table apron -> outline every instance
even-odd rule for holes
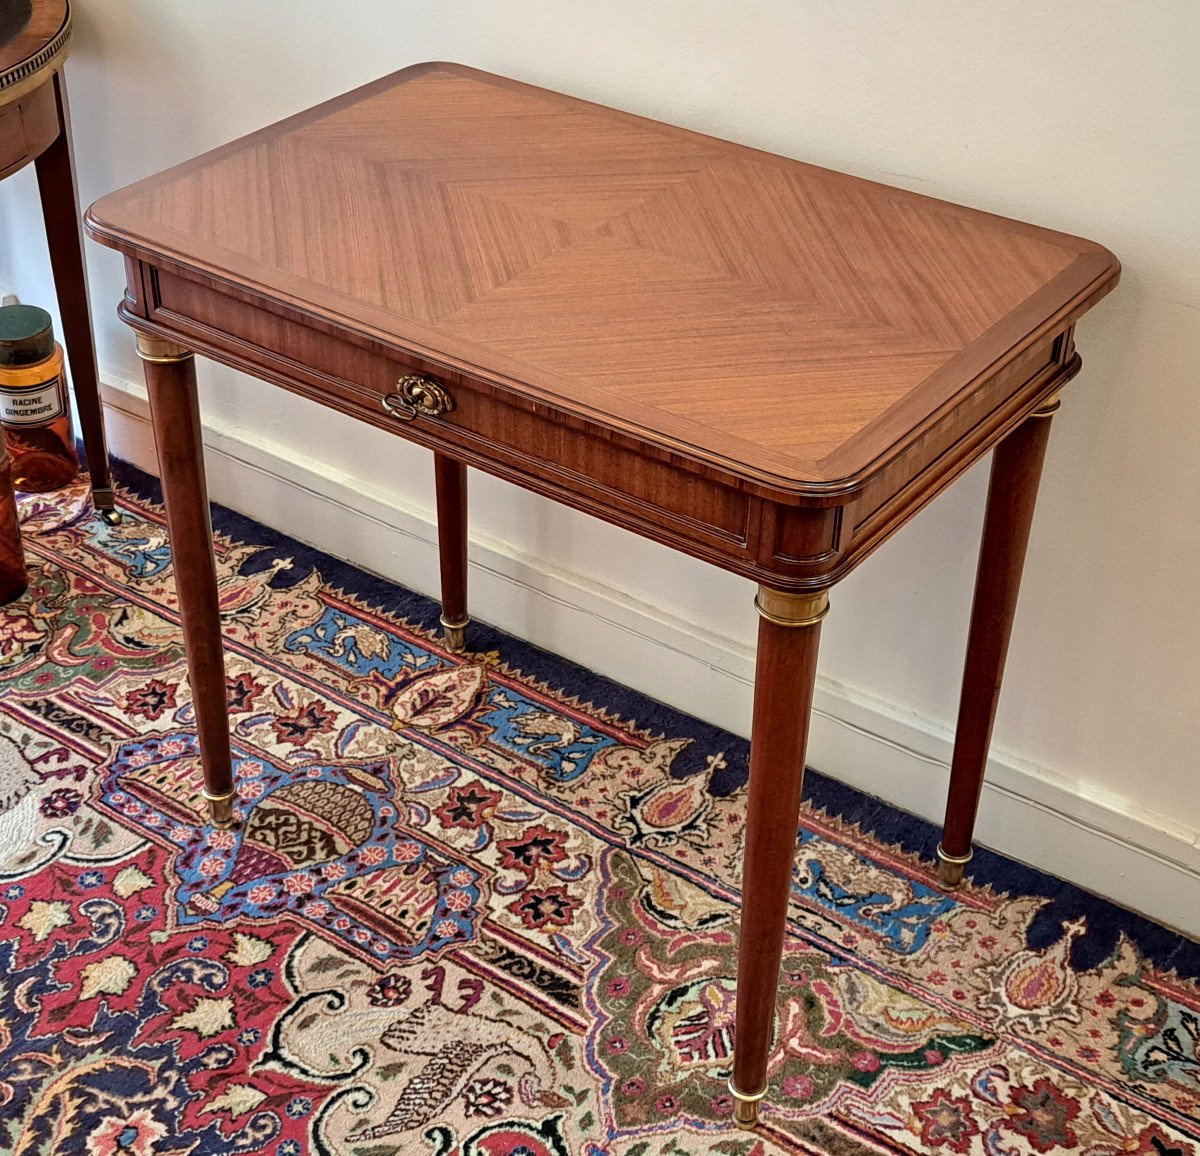
[[[960,428],[947,441],[953,449],[916,474],[899,458],[837,504],[817,495],[810,506],[790,493],[773,500],[747,480],[601,425],[414,352],[395,349],[291,309],[245,299],[197,280],[129,258],[127,295],[120,314],[130,325],[172,340],[220,362],[675,549],[779,590],[810,591],[829,588],[998,440],[1067,368],[1060,362],[1069,341],[1047,342],[1009,373],[1032,373],[1024,389],[1006,382],[998,412],[980,414],[978,427],[965,438]],[[409,374],[431,378],[446,389],[453,407],[440,415],[401,420],[383,404]]]

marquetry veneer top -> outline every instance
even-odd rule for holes
[[[933,417],[955,407],[1031,343],[1063,329],[1116,283],[1119,266],[1108,250],[1087,241],[796,162],[455,65],[427,64],[410,68],[101,199],[88,214],[93,235],[126,253],[221,285],[486,378],[650,441],[715,462],[733,462],[793,486],[822,485],[866,475],[914,440]]]

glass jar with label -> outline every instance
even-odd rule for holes
[[[19,529],[17,505],[13,486],[10,461],[2,441],[0,441],[0,606],[12,601],[26,591],[28,580]]]
[[[51,317],[45,310],[29,305],[0,306],[0,425],[12,464],[13,483],[18,491],[43,492],[60,488],[73,479],[79,471],[66,388],[62,347],[55,341]]]

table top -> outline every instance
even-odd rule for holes
[[[1087,241],[765,153],[452,64],[416,65],[101,199],[87,214],[92,235],[128,254],[210,280],[368,338],[500,381],[538,400],[704,461],[738,464],[801,489],[867,476],[917,440],[932,417],[960,405],[1025,349],[1066,327],[1117,283],[1119,264],[1105,248]]]
[[[70,32],[70,12],[67,0],[0,0],[0,103],[6,102],[9,89],[24,88],[28,78],[43,70],[64,51]]]

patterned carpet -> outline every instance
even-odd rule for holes
[[[1200,947],[1066,885],[982,853],[973,885],[951,899],[930,886],[932,829],[814,774],[803,821],[769,1105],[759,1134],[736,1132],[724,1083],[732,1046],[734,952],[746,743],[479,625],[463,658],[436,644],[434,605],[226,512],[216,516],[241,827],[226,833],[205,826],[168,551],[150,480],[126,470],[128,520],[112,530],[87,516],[84,488],[23,505],[33,587],[0,615],[0,1145],[17,1154],[218,1153],[483,1156],[956,1152],[1194,1155],[1200,1128]]]

